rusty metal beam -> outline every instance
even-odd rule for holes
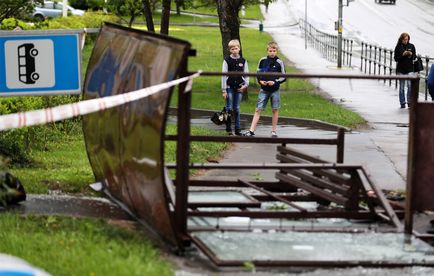
[[[342,209],[334,211],[311,211],[307,212],[291,211],[204,211],[192,210],[188,211],[188,217],[229,217],[233,216],[255,218],[274,218],[297,219],[322,218],[335,218],[358,219],[368,219],[377,220],[378,216],[368,211],[346,211]]]
[[[292,79],[298,78],[305,79],[313,78],[318,79],[351,79],[374,80],[404,80],[419,81],[420,78],[418,76],[400,75],[387,76],[385,75],[377,76],[379,75],[367,75],[361,74],[357,75],[349,74],[318,74],[286,73],[288,74],[266,72],[264,73],[252,73],[236,72],[232,71],[230,72],[201,72],[201,76],[247,76],[254,77],[261,76],[278,77],[282,77]],[[195,72],[189,73],[194,74]]]
[[[347,165],[331,163],[327,164],[297,164],[275,163],[240,163],[234,164],[222,163],[218,164],[212,163],[193,163],[189,165],[189,169],[286,169],[339,169],[348,170],[359,169],[362,167],[358,165]],[[172,169],[177,168],[176,164],[171,163],[166,165],[167,168]]]
[[[399,231],[402,231],[402,225],[393,209],[390,205],[388,201],[381,190],[376,186],[370,178],[366,171],[365,171],[362,166],[361,171],[365,177],[368,182],[368,183],[371,188],[375,193],[377,197],[388,216]]]
[[[278,260],[280,261],[272,260],[220,260],[215,253],[211,250],[198,238],[192,236],[191,238],[194,243],[210,258],[212,262],[218,266],[225,267],[244,266],[247,261],[259,267],[295,267],[293,266],[302,267],[355,267],[359,266],[366,267],[406,267],[415,266],[434,267],[434,262],[430,261],[421,261],[419,262],[411,260],[407,261],[381,261],[377,260],[369,261],[344,261],[340,260],[336,261],[302,261]]]
[[[275,138],[269,137],[261,137],[231,136],[207,136],[194,135],[190,136],[190,142],[231,142],[254,143],[273,143],[280,144],[284,143],[291,144],[313,144],[322,145],[320,144],[329,145],[336,145],[338,141],[337,139],[330,139],[308,138],[291,138],[279,137]],[[165,140],[170,141],[174,141],[178,140],[177,135],[166,135]]]
[[[289,175],[282,173],[279,172],[275,174],[276,178],[291,185],[293,185],[304,190],[313,194],[323,199],[325,199],[336,203],[342,205],[346,205],[348,201],[348,199],[342,196],[329,192],[324,189],[316,187],[310,184],[303,181],[292,175]]]
[[[411,235],[413,231],[413,224],[414,200],[413,196],[414,192],[413,190],[414,182],[417,176],[415,174],[415,141],[417,122],[416,109],[418,102],[419,83],[419,79],[416,81],[412,81],[411,84],[412,91],[411,92],[411,105],[409,115],[409,122],[408,145],[407,170],[405,212],[404,227],[404,231],[407,235]]]
[[[337,145],[337,153],[336,162],[339,163],[343,163],[344,161],[344,151],[345,133],[345,129],[341,128],[338,129],[337,140],[338,140]]]
[[[217,207],[232,208],[230,207],[237,208],[260,208],[262,204],[258,201],[254,201],[256,202],[192,202],[188,203],[188,208],[194,209],[201,208]]]
[[[185,91],[187,83],[183,83],[179,85],[178,104],[178,114],[177,129],[178,133],[177,137],[176,156],[177,167],[176,170],[176,178],[178,184],[176,188],[175,195],[174,225],[179,243],[180,251],[184,250],[184,243],[188,240],[187,229],[187,216],[188,194],[189,172],[189,168],[188,164],[190,155],[189,156],[190,148],[189,140],[190,130],[190,118],[191,96],[190,91]],[[180,77],[187,75],[188,58],[185,55],[183,62],[181,65],[181,70]]]
[[[278,201],[280,201],[302,212],[307,212],[307,210],[289,201],[284,198],[270,192],[260,187],[258,187],[249,182],[242,180],[239,179],[238,181],[251,188],[259,191],[274,198]]]

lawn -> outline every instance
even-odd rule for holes
[[[104,221],[97,219],[86,219],[66,218],[50,216],[46,217],[28,216],[24,217],[11,213],[5,213],[0,216],[0,252],[10,254],[24,259],[32,264],[45,270],[53,275],[173,275],[171,265],[165,260],[161,256],[142,232],[137,229],[130,229],[108,224]]]

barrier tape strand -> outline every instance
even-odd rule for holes
[[[200,76],[201,72],[200,72],[175,80],[122,94],[83,101],[76,103],[62,105],[50,108],[42,109],[31,111],[8,114],[0,116],[0,131],[25,127],[49,123],[63,120],[107,109],[150,96],[171,87],[187,81],[188,83],[187,87],[191,88],[193,79]]]

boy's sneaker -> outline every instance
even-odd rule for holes
[[[271,137],[273,138],[277,138],[278,137],[276,131],[271,131]]]
[[[241,131],[242,130],[237,129],[236,131],[235,129],[235,135],[238,136],[242,136],[243,135]]]
[[[255,133],[249,130],[250,131],[246,131],[244,134],[243,132],[243,136],[255,136]]]
[[[227,131],[227,133],[229,136],[233,136],[235,134],[231,131]]]

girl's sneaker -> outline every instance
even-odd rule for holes
[[[249,130],[250,131],[246,131],[244,134],[243,132],[243,136],[255,136],[255,133]]]
[[[273,138],[277,138],[278,137],[276,131],[271,131],[271,137]]]

